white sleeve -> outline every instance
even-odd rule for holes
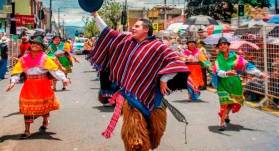
[[[62,81],[67,79],[65,75],[62,71],[58,70],[54,70],[56,71],[49,71],[52,76],[58,80]]]
[[[218,70],[217,73],[218,76],[224,78],[225,77],[229,77],[226,75],[226,71],[220,70]]]
[[[108,26],[98,14],[95,18],[94,16],[95,22],[96,20],[96,25],[100,31],[102,31]]]
[[[17,83],[20,79],[20,74],[15,74],[17,75],[13,75],[10,79],[10,82],[13,83]]]
[[[160,81],[165,82],[167,82],[172,79],[178,74],[176,73],[170,73],[172,74],[167,74],[163,75],[160,79]]]
[[[253,75],[258,76],[256,77],[260,77],[262,73],[261,71],[256,68],[254,68],[250,70],[246,70],[247,73]]]

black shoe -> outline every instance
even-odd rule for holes
[[[24,133],[20,135],[20,139],[26,139],[30,137],[31,136],[30,132],[24,132]]]
[[[225,118],[225,123],[228,123],[226,124],[230,123],[230,119],[228,117],[226,120]]]
[[[39,132],[43,133],[46,132],[47,127],[43,126],[42,126],[39,128]]]
[[[226,127],[225,126],[221,126],[217,129],[220,131],[225,131]]]
[[[63,86],[62,91],[65,91],[67,89],[64,87]]]

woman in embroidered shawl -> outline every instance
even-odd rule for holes
[[[230,112],[234,113],[238,112],[243,104],[244,100],[243,94],[242,83],[239,74],[245,71],[248,73],[259,77],[266,78],[266,75],[259,70],[252,64],[245,60],[242,56],[238,56],[234,51],[230,51],[229,47],[230,43],[228,42],[226,38],[223,37],[219,39],[217,46],[219,48],[219,52],[217,56],[213,70],[214,74],[214,83],[213,85],[217,86],[217,90],[219,98],[220,104],[220,110],[219,114],[220,118],[220,126],[219,130],[221,131],[225,130],[226,126],[225,123],[230,123],[229,114]]]
[[[47,129],[48,123],[49,112],[55,110],[59,109],[59,101],[56,97],[51,87],[51,81],[48,77],[48,73],[49,73],[58,80],[62,80],[64,84],[68,84],[69,80],[66,78],[64,72],[60,71],[56,63],[46,55],[43,51],[45,47],[43,43],[43,36],[35,36],[31,41],[31,51],[26,54],[22,57],[19,60],[12,70],[12,75],[10,83],[7,87],[5,91],[10,91],[14,87],[15,83],[19,81],[20,74],[24,72],[26,76],[19,98],[19,107],[20,113],[24,115],[25,129],[24,133],[21,136],[22,139],[27,138],[31,135],[30,130],[30,124],[33,123],[33,120],[41,116],[43,117],[43,121],[42,125],[39,129],[42,133]]]
[[[188,86],[187,91],[188,89],[189,100],[193,101],[197,101],[199,100],[200,92],[200,88],[204,87],[205,85],[205,83],[203,75],[202,68],[204,68],[210,70],[211,70],[211,64],[209,60],[207,58],[204,52],[203,52],[195,45],[197,44],[196,40],[192,39],[191,39],[187,41],[187,45],[188,49],[183,51],[182,60],[184,60],[185,61],[191,73],[189,76],[192,77],[187,81]],[[192,81],[188,81],[191,80],[192,78]]]

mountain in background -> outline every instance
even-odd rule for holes
[[[64,29],[65,27],[65,32],[67,36],[67,37],[71,38],[75,37],[75,34],[77,30],[80,34],[81,31],[83,34],[84,30],[83,27],[71,26],[65,26]]]

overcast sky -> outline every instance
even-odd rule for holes
[[[78,0],[52,0],[52,6],[54,19],[57,20],[58,8],[60,8],[61,12],[61,18],[65,20],[65,25],[84,26],[84,22],[82,20],[82,16],[89,16],[90,14],[81,10],[78,3]],[[134,7],[132,8],[141,7],[150,7],[157,4],[161,4],[165,1],[163,0],[127,0],[128,4],[128,7]],[[170,4],[174,4],[176,5],[180,4],[180,5],[184,3],[184,0],[167,0],[167,3]],[[49,8],[49,1],[51,0],[39,0],[42,1],[44,6],[48,8]],[[124,3],[125,0],[116,0],[116,1]]]

